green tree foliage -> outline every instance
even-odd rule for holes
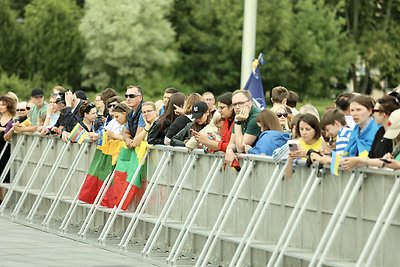
[[[24,33],[25,39],[26,71],[29,78],[34,74],[42,76],[45,81],[56,81],[60,83],[67,83],[75,87],[79,86],[80,78],[80,71],[82,67],[85,52],[83,39],[79,32],[78,25],[79,27],[80,12],[74,2],[67,0],[35,0],[26,6],[25,13]]]
[[[21,35],[21,30],[19,26],[16,21],[16,16],[14,12],[10,9],[8,0],[0,0],[0,38],[1,42],[0,51],[0,70],[2,70],[9,74],[17,73],[19,68],[21,64],[21,42],[22,44]]]
[[[171,18],[172,22],[177,33],[177,40],[179,47],[180,64],[177,64],[176,70],[177,76],[196,91],[211,91],[218,93],[230,90],[234,90],[239,87],[240,73],[241,45],[243,16],[243,5],[242,1],[225,0],[210,0],[198,1],[176,0]]]
[[[176,57],[173,45],[174,33],[170,23],[166,18],[172,2],[168,0],[145,0],[137,1],[123,0],[119,1],[95,0],[90,0],[85,3],[85,15],[81,22],[80,29],[88,44],[88,50],[85,60],[85,64],[82,71],[85,76],[85,85],[94,85],[98,88],[104,88],[105,86],[124,87],[131,82],[138,84],[143,80],[153,78],[153,72],[157,72],[174,62]]]

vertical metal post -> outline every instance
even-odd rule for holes
[[[317,265],[319,267],[321,267],[324,262],[326,258],[330,248],[336,236],[338,231],[344,220],[348,211],[354,200],[363,182],[365,174],[364,173],[360,173],[355,184],[343,209],[341,212],[340,216],[337,223],[332,231],[332,234],[330,235],[328,240]]]
[[[35,136],[31,145],[16,175],[13,180],[11,188],[8,191],[0,206],[0,214],[3,215],[6,207],[8,203],[11,198],[13,192],[17,186],[22,175],[33,153],[34,149],[37,145],[39,139]]]
[[[130,239],[135,231],[140,219],[148,204],[151,198],[152,193],[156,187],[160,178],[172,155],[171,151],[167,151],[163,156],[164,160],[160,160],[154,173],[147,186],[143,196],[142,197],[123,236],[118,246],[125,251]]]
[[[257,5],[257,0],[245,0],[244,3],[243,31],[242,40],[241,77],[240,88],[243,89],[249,77],[252,70],[252,62],[255,56],[256,32],[256,27]]]
[[[355,179],[356,174],[357,173],[353,172],[349,179],[341,196],[333,212],[330,220],[319,242],[311,260],[309,264],[309,267],[311,267],[315,266],[318,257],[326,243],[326,242],[331,234],[334,227],[337,223],[337,221],[342,211],[343,207],[347,201],[353,184]]]
[[[80,147],[80,148],[66,176],[63,181],[63,182],[58,191],[55,198],[50,207],[42,223],[42,226],[48,228],[51,220],[58,205],[66,189],[68,184],[72,177],[73,173],[74,173],[79,162],[88,146],[88,143],[85,141]]]
[[[104,244],[108,234],[118,214],[121,209],[124,202],[127,197],[129,192],[133,185],[133,183],[136,178],[139,174],[141,169],[145,162],[149,153],[149,149],[147,149],[145,154],[134,173],[132,178],[118,206],[113,208],[113,209],[104,227],[102,232],[101,232],[99,237],[98,240],[101,244]]]
[[[197,217],[198,212],[199,212],[204,201],[208,195],[210,189],[213,182],[224,162],[223,158],[216,158],[200,190],[194,203],[193,204],[191,209],[173,246],[167,259],[167,262],[175,263],[178,255],[181,250],[190,231]]]
[[[274,194],[284,175],[286,164],[282,167],[280,172],[277,175],[275,174],[279,171],[280,165],[277,165],[266,187],[254,213],[238,246],[233,257],[229,266],[241,266],[247,253],[247,249],[249,248],[251,241],[254,237],[263,219],[265,213],[268,209],[271,202]]]
[[[54,177],[57,170],[61,161],[62,160],[65,153],[68,149],[71,143],[72,142],[68,142],[64,144],[53,165],[41,188],[41,189],[26,219],[27,223],[32,223],[33,217],[34,217],[46,191],[51,181]]]
[[[25,135],[21,135],[23,136],[20,136],[15,147],[12,148],[10,157],[4,169],[1,174],[0,179],[0,184],[3,183],[7,174],[10,170],[12,164],[13,164],[17,154],[20,152],[20,149],[25,139]]]
[[[43,164],[45,159],[47,156],[53,144],[54,140],[55,139],[50,138],[48,141],[47,145],[44,150],[43,153],[37,163],[35,168],[32,173],[25,188],[12,213],[11,216],[13,218],[17,217],[20,210],[31,188],[37,177],[37,175]]]
[[[363,249],[357,261],[356,266],[357,267],[365,266],[365,257],[369,257],[371,248],[372,247],[376,244],[377,239],[377,235],[382,231],[382,227],[385,225],[384,220],[384,218],[390,209],[394,204],[393,202],[396,196],[399,195],[399,191],[398,193],[400,182],[400,177],[396,176],[395,182],[383,207],[373,228]],[[387,220],[386,223],[387,225]]]
[[[245,160],[249,161],[248,165],[244,172],[243,177],[239,178],[238,176],[239,183],[237,187],[234,185],[225,203],[221,212],[221,216],[218,217],[216,222],[209,237],[206,242],[206,244],[203,249],[195,266],[205,266],[208,264],[208,260],[211,255],[221,233],[225,225],[235,203],[240,194],[241,190],[246,183],[248,177],[249,177],[254,165],[255,164],[253,160]]]
[[[178,195],[182,189],[183,184],[189,175],[194,165],[198,155],[190,154],[188,158],[189,163],[187,168],[183,168],[170,194],[152,231],[141,253],[147,256],[150,254],[153,247],[158,238],[159,234],[161,233],[162,227],[165,222],[168,215],[169,215],[170,211],[176,200]]]
[[[301,192],[290,216],[287,222],[286,223],[281,235],[275,248],[268,262],[267,267],[277,266],[275,265],[274,265],[278,256],[282,246],[286,239],[288,233],[292,228],[298,215],[302,205],[313,183],[314,178],[316,174],[316,170],[314,167],[311,171]]]

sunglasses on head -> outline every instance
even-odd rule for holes
[[[288,117],[288,113],[286,112],[282,113],[276,113],[277,117],[286,117],[284,118]]]
[[[129,98],[128,97],[132,99],[141,95],[137,94],[125,94],[125,98]]]

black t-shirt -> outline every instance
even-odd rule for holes
[[[393,149],[393,143],[391,139],[387,139],[383,137],[385,133],[385,131],[384,127],[380,127],[377,133],[376,134],[372,144],[371,149],[368,156],[370,158],[379,158],[383,157],[386,153],[391,153]]]
[[[185,115],[178,116],[168,129],[166,136],[170,139],[183,129],[191,120]]]

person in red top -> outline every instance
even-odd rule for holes
[[[221,130],[221,141],[216,141],[212,140],[205,134],[201,134],[198,132],[193,132],[193,135],[199,143],[200,143],[204,146],[209,148],[210,150],[219,151],[225,152],[229,143],[231,136],[234,123],[233,123],[235,116],[234,110],[232,104],[232,92],[228,92],[221,95],[218,99],[218,108],[221,114],[221,116],[224,121]]]

